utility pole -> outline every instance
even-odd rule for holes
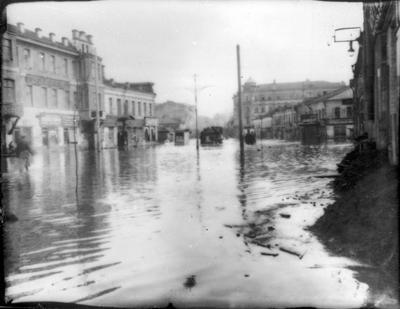
[[[239,131],[240,151],[242,155],[244,147],[243,137],[243,133],[242,116],[242,112],[241,93],[241,79],[240,60],[240,46],[238,45],[236,46],[237,54],[237,60],[238,80],[238,106],[239,126]]]
[[[198,129],[198,119],[197,102],[197,86],[196,79],[197,75],[195,73],[194,75],[194,86],[195,104],[195,109],[196,133],[196,147],[197,151],[199,150],[199,146]]]
[[[95,92],[96,112],[96,120],[97,140],[97,149],[100,153],[101,150],[100,129],[100,104],[98,86],[98,63],[97,52],[96,48],[94,48],[95,60]]]

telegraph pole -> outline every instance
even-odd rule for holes
[[[196,133],[196,147],[197,151],[199,150],[199,146],[198,131],[198,119],[197,102],[197,86],[196,79],[197,75],[195,73],[194,75],[194,86],[195,104],[195,109]]]
[[[100,153],[101,150],[100,131],[100,114],[99,116],[100,110],[100,104],[98,86],[98,66],[97,51],[98,50],[94,49],[95,59],[95,92],[96,112],[96,119],[97,139],[97,149]]]
[[[241,92],[241,78],[240,59],[240,46],[238,45],[236,46],[237,54],[237,60],[238,80],[238,105],[239,125],[239,132],[240,150],[241,154],[243,153],[244,145],[243,138],[242,111]]]

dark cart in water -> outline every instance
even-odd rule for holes
[[[245,143],[249,145],[252,145],[256,143],[256,135],[255,130],[253,126],[247,126],[249,127],[244,127],[244,131],[243,132]]]
[[[201,131],[200,135],[200,139],[201,145],[218,145],[222,144],[223,140],[223,131],[222,127],[208,127]]]

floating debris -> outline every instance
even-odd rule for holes
[[[292,216],[289,214],[280,213],[280,216],[284,218],[289,218]]]
[[[183,287],[190,289],[196,285],[196,279],[195,275],[193,275],[187,278],[186,279],[186,280],[183,285],[185,286]]]
[[[268,256],[270,256],[275,257],[279,255],[279,253],[271,253],[261,252],[261,255]]]
[[[288,249],[282,247],[278,248],[280,249],[280,251],[286,252],[286,253],[297,256],[298,257],[300,258],[298,259],[302,259],[305,253],[302,254],[289,249]]]

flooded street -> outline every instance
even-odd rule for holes
[[[332,191],[327,185],[332,179],[315,177],[319,175],[331,175],[336,173],[336,165],[351,148],[349,144],[310,146],[280,141],[267,141],[245,148],[245,162],[240,163],[237,140],[226,140],[222,147],[202,147],[197,155],[193,139],[190,145],[178,147],[170,144],[124,151],[110,149],[100,152],[78,151],[78,170],[73,147],[66,151],[44,151],[37,154],[29,172],[20,175],[13,166],[17,163],[8,158],[9,171],[4,178],[4,200],[7,204],[6,209],[18,217],[18,221],[5,223],[5,246],[6,296],[15,302],[32,301],[55,301],[114,306],[166,306],[170,301],[176,306],[281,306],[360,307],[366,299],[368,286],[354,279],[354,272],[345,267],[358,263],[343,257],[331,256],[313,234],[307,230],[323,213],[323,208],[333,201]]]

